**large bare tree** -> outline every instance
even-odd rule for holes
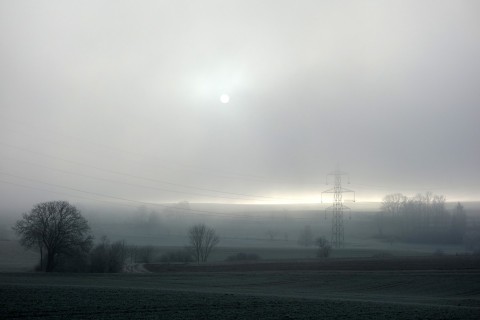
[[[206,262],[212,250],[219,242],[219,238],[215,231],[215,229],[207,227],[205,224],[198,224],[191,227],[188,232],[190,244],[194,258],[198,263],[202,262]]]
[[[90,229],[86,220],[81,214],[79,210],[65,201],[52,201],[42,203],[35,205],[29,213],[24,213],[22,219],[18,220],[13,228],[20,237],[20,244],[28,248],[38,248],[41,256],[40,269],[49,272],[54,271],[56,265],[59,257],[63,255],[67,256],[81,252],[88,252],[92,244],[92,238],[89,233]],[[44,267],[44,255],[46,255],[46,264]]]

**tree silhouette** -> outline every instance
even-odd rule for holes
[[[216,234],[215,229],[207,227],[205,224],[198,224],[191,227],[188,232],[189,236],[189,240],[194,258],[198,263],[202,262],[206,262],[212,250],[219,242],[219,238]]]
[[[20,236],[20,244],[28,248],[38,248],[41,256],[40,269],[49,272],[54,271],[56,265],[60,256],[71,256],[79,252],[88,252],[92,245],[92,238],[89,234],[90,229],[86,220],[75,207],[64,201],[53,201],[38,204],[34,206],[30,213],[24,213],[22,219],[18,220],[13,228],[16,233]],[[44,268],[44,254],[46,254],[46,264]]]

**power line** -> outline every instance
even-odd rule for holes
[[[16,178],[22,179],[33,182],[51,186],[59,188],[66,189],[74,191],[102,197],[106,198],[110,198],[116,200],[131,202],[143,205],[159,206],[166,209],[184,210],[189,211],[201,213],[209,215],[225,215],[220,213],[202,210],[198,210],[189,208],[184,208],[174,207],[166,205],[155,203],[137,200],[130,199],[122,197],[114,196],[95,192],[87,191],[75,188],[65,186],[57,184],[45,182],[8,173],[6,172],[0,171],[0,174],[2,174]],[[192,212],[187,214],[193,214]]]
[[[61,136],[95,146],[99,148],[114,151],[118,153],[133,155],[138,156],[145,157],[145,155],[140,153],[118,148],[113,147],[110,145],[103,144],[82,139],[72,135],[67,135],[63,132],[59,132],[51,129],[42,127],[41,130],[43,132],[49,132],[56,137]],[[214,175],[221,178],[232,179],[236,179],[240,178],[245,179],[259,181],[264,181],[271,182],[271,179],[267,179],[263,177],[258,176],[249,174],[244,174],[221,172],[220,174],[218,170],[215,172],[213,171],[208,174]],[[175,165],[168,164],[168,166],[172,167],[174,166],[179,167],[204,174],[206,170],[190,165],[184,165],[177,163],[173,164]],[[16,120],[10,119],[10,121],[18,124],[26,128],[36,127],[36,125],[31,123],[29,124]],[[165,166],[164,160],[159,158],[155,156],[149,156],[156,159]],[[54,142],[44,139],[41,140],[46,141],[49,143],[58,144],[58,142]],[[38,135],[35,134],[34,138],[39,139]],[[23,131],[22,134],[26,134]]]
[[[0,179],[0,183],[7,184],[23,188],[26,188],[46,192],[64,195],[81,199],[92,200],[116,205],[124,207],[137,208],[135,205],[123,204],[113,202],[99,199],[95,199],[61,192],[44,189],[31,186],[28,186]],[[221,236],[222,239],[234,240],[255,241],[260,241],[291,242],[290,240],[278,239],[261,238],[247,237],[235,237]],[[185,237],[185,234],[173,234],[169,233],[163,236],[165,237]],[[231,218],[243,220],[247,220],[246,216],[236,216],[232,215],[228,218]],[[136,236],[136,237],[147,238],[159,238],[158,236],[146,235]],[[247,217],[249,218],[257,218],[259,217]],[[302,218],[296,218],[299,220]],[[130,235],[126,237],[131,237]]]
[[[20,162],[31,165],[44,168],[55,171],[68,174],[87,178],[117,184],[122,184],[126,185],[140,188],[144,188],[154,190],[164,191],[172,193],[176,193],[192,195],[197,195],[224,199],[243,200],[264,201],[268,200],[260,200],[248,198],[230,197],[214,195],[183,191],[173,190],[169,189],[150,186],[135,184],[130,183],[122,181],[103,178],[69,171],[56,168],[54,168],[36,163],[32,163],[27,161],[15,159],[8,157],[11,161]]]
[[[258,218],[262,219],[262,217],[250,216],[240,216],[217,212],[212,211],[178,207],[155,203],[137,200],[132,199],[93,192],[65,186],[41,181],[16,175],[2,171],[0,169],[0,174],[37,183],[55,187],[58,188],[70,190],[87,194],[117,200],[135,203],[137,204],[161,207],[165,209],[170,209],[175,210],[175,214],[198,214],[210,216],[245,219],[250,219],[257,220]],[[14,183],[3,180],[0,180],[0,182],[11,184],[28,188],[38,189],[38,188],[21,185],[17,183]],[[297,217],[290,217],[290,219],[301,220],[309,220],[309,219]],[[85,199],[97,201],[108,202],[108,201],[96,199],[81,197]],[[51,192],[47,190],[43,190],[41,191]],[[182,212],[178,212],[179,209]]]
[[[49,158],[71,163],[81,166],[92,168],[96,170],[118,175],[126,176],[137,179],[159,183],[180,187],[224,194],[241,196],[248,197],[268,199],[275,200],[292,201],[291,199],[263,196],[244,193],[238,193],[218,190],[214,189],[192,186],[180,184],[172,182],[155,179],[131,174],[108,169],[106,169],[72,160],[50,155],[42,152],[34,151],[16,146],[0,141],[0,144],[8,147]]]
[[[121,204],[114,202],[100,199],[84,197],[67,193],[50,190],[45,189],[16,183],[9,181],[1,180],[0,178],[0,183],[13,185],[19,187],[37,190],[44,192],[59,194],[66,196],[73,197],[86,200],[102,202],[122,206],[126,206],[134,208],[138,208],[135,205]]]
[[[398,187],[388,186],[380,186],[376,185],[364,184],[353,183],[351,184],[360,188],[366,187],[369,188],[383,190],[393,190],[398,189]],[[439,188],[427,188],[424,187],[420,188],[416,188],[416,190],[426,191],[430,191],[438,189]]]

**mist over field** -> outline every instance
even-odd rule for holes
[[[322,318],[361,319],[402,319],[419,318],[478,319],[480,308],[480,90],[480,3],[474,0],[340,1],[219,1],[120,1],[2,0],[0,4],[0,297],[0,318],[201,319],[301,319]]]

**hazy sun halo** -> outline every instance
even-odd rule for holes
[[[229,102],[230,98],[228,94],[222,94],[220,97],[220,101],[225,104]]]

